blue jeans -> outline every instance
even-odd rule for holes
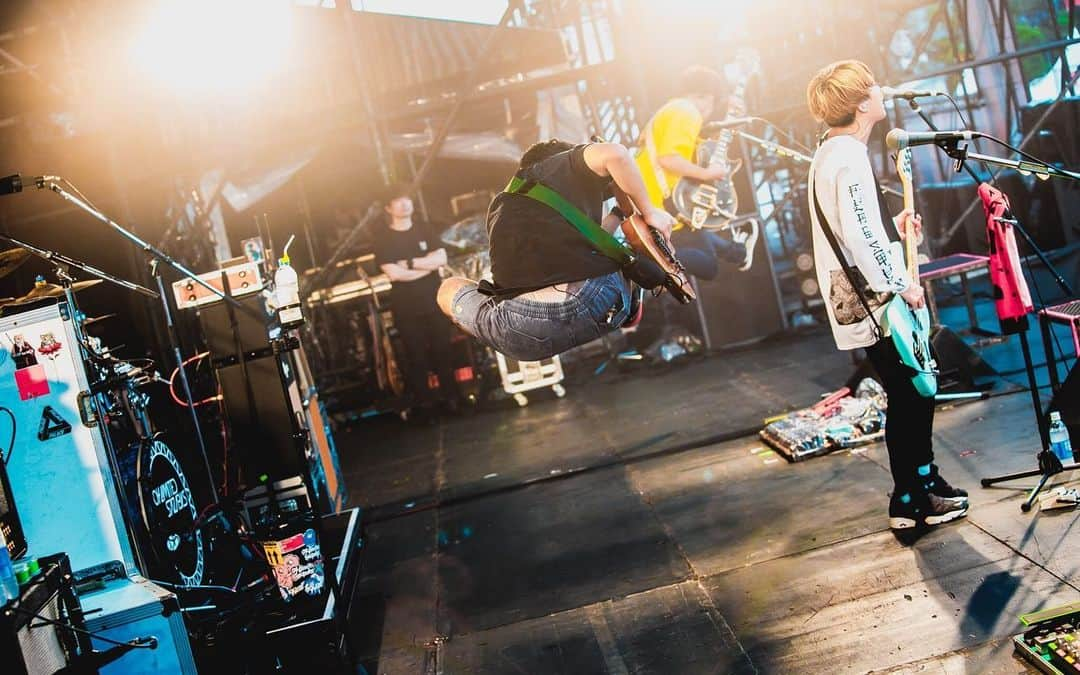
[[[631,300],[629,285],[621,273],[617,272],[605,276],[589,279],[569,294],[566,300],[558,302],[541,302],[517,297],[500,300],[480,293],[476,286],[470,285],[458,291],[453,300],[453,320],[465,330],[489,346],[507,356],[522,361],[539,361],[594,340],[619,327],[629,318]]]
[[[689,273],[700,279],[714,280],[719,274],[718,259],[733,264],[742,264],[746,255],[746,248],[743,244],[733,242],[711,231],[701,230],[696,231],[686,227],[673,232],[672,241],[676,249],[676,255]]]

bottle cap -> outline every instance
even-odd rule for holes
[[[37,575],[40,571],[40,567],[39,562],[37,558],[32,558],[27,561],[27,565],[29,570],[32,577]]]
[[[1053,421],[1060,421],[1061,419],[1060,412],[1058,411],[1051,411],[1050,414],[1050,420]]]
[[[279,265],[290,265],[290,258],[288,254],[284,253],[279,259]]]
[[[33,576],[29,568],[29,564],[25,562],[15,565],[15,576],[19,585],[23,585],[29,582],[29,581]]]

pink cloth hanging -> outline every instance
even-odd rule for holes
[[[1017,320],[1034,310],[1032,300],[1020,263],[1013,224],[998,219],[1013,219],[1008,197],[1004,193],[986,183],[982,183],[977,190],[982,201],[985,215],[989,248],[989,267],[991,281],[994,287],[995,304],[999,320],[1004,322]]]

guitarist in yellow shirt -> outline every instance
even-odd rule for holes
[[[726,177],[726,166],[703,167],[692,161],[704,122],[712,115],[719,102],[727,96],[727,82],[722,74],[701,66],[694,66],[683,72],[679,82],[679,96],[667,102],[650,119],[642,133],[643,143],[636,159],[652,204],[659,208],[665,208],[665,197],[682,177],[712,182]],[[678,257],[690,273],[699,278],[711,280],[719,274],[718,259],[740,266],[741,270],[749,269],[757,236],[745,231],[737,232],[732,242],[710,231],[695,231],[677,224],[672,240]]]

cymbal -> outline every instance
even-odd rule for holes
[[[0,277],[4,277],[11,273],[32,256],[28,250],[21,248],[14,248],[0,252]]]
[[[37,282],[32,290],[22,297],[16,298],[12,301],[5,304],[14,305],[25,304],[47,298],[60,297],[64,295],[64,289],[62,286],[45,282]],[[93,280],[80,281],[72,283],[72,290],[77,292],[102,283],[98,278]]]

